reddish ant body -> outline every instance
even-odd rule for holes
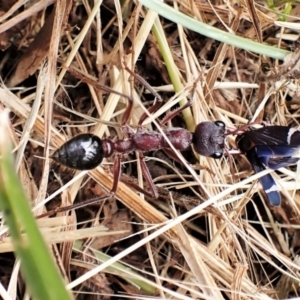
[[[115,153],[117,154],[114,162],[113,173],[114,181],[112,189],[107,196],[95,199],[94,203],[114,196],[116,192],[121,173],[121,159],[124,154],[134,151],[138,152],[143,175],[149,186],[153,197],[157,198],[158,194],[153,182],[147,166],[144,160],[143,152],[145,152],[162,149],[171,155],[174,154],[170,149],[170,143],[176,149],[180,151],[186,149],[193,144],[194,150],[199,154],[207,157],[220,158],[223,156],[225,141],[225,125],[222,121],[210,122],[202,122],[197,125],[194,133],[182,128],[175,127],[163,129],[163,134],[156,131],[147,131],[141,126],[147,116],[146,112],[142,115],[138,123],[138,128],[135,132],[127,123],[131,113],[133,101],[130,97],[126,97],[129,101],[128,105],[123,115],[122,122],[122,127],[125,139],[121,139],[114,142],[109,139],[102,139],[95,135],[91,134],[81,134],[76,136],[64,144],[54,152],[52,159],[59,163],[71,168],[79,170],[89,170],[98,166],[102,161],[104,157],[109,157]],[[160,123],[162,125],[180,113],[181,111],[190,106],[192,101],[188,101],[186,104],[178,108],[165,117]],[[58,208],[55,212],[78,208],[92,203],[92,199],[69,207]],[[159,98],[148,111],[152,113],[160,107],[162,100]]]

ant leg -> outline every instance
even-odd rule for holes
[[[136,74],[125,65],[125,70],[129,73],[146,88],[155,96],[155,101],[153,105],[148,109],[148,112],[151,114],[159,109],[160,106],[162,105],[163,101],[160,95],[151,87],[147,81],[137,74]],[[148,116],[148,115],[149,114],[143,113],[139,120],[138,125],[140,127],[142,127],[142,124]]]
[[[83,82],[87,83],[100,90],[102,90],[108,93],[113,93],[118,95],[128,100],[128,104],[124,113],[122,117],[121,124],[123,127],[128,121],[129,117],[130,117],[133,105],[133,98],[117,91],[116,91],[109,87],[104,85],[100,84],[93,79],[90,78],[85,75],[80,74],[78,70],[74,68],[68,67],[68,71],[77,78]]]
[[[192,103],[193,103],[193,99],[190,99],[192,100],[188,100],[183,106],[177,108],[163,118],[160,122],[160,124],[164,124],[176,116],[180,113],[185,109],[191,107]]]
[[[110,193],[102,197],[98,197],[94,198],[78,203],[67,206],[61,207],[59,207],[55,209],[42,214],[38,216],[37,215],[37,219],[43,218],[49,216],[51,216],[57,213],[81,208],[92,204],[96,204],[106,200],[109,199],[114,196],[114,193],[110,192]]]
[[[42,218],[48,216],[50,216],[57,213],[80,208],[93,204],[96,204],[103,201],[111,198],[115,196],[120,178],[121,172],[121,160],[122,154],[118,154],[115,159],[113,169],[113,177],[114,179],[112,188],[108,194],[102,197],[98,197],[94,198],[78,203],[67,206],[61,207],[58,208],[40,215],[36,218]]]
[[[137,191],[138,192],[139,192],[150,198],[153,198],[153,194],[151,193],[149,193],[144,189],[140,187],[135,183],[134,183],[131,178],[130,182],[129,179],[125,178],[127,179],[123,178],[120,178],[121,183],[122,182],[131,188]],[[123,177],[125,175],[121,176]]]
[[[172,151],[174,150],[167,148],[163,148],[162,150],[164,151],[167,156],[171,158],[175,161],[181,164],[182,164],[182,162],[178,157],[175,152]],[[185,162],[188,164],[190,164],[187,161]]]
[[[151,114],[158,110],[161,106],[162,105],[162,101],[157,99],[156,97],[154,104],[148,109],[149,114]],[[142,127],[142,125],[145,120],[148,116],[148,114],[144,112],[140,118],[138,124],[139,127]]]
[[[151,175],[147,166],[145,162],[143,154],[140,151],[139,153],[139,157],[141,166],[141,170],[144,177],[151,191],[151,193],[154,198],[158,198],[158,196],[159,196],[156,188],[153,182]]]
[[[117,190],[117,189],[121,174],[121,157],[124,155],[120,154],[117,154],[114,160],[113,173],[113,186],[110,192],[111,193],[115,194]]]
[[[176,116],[180,113],[185,109],[191,107],[194,100],[194,95],[196,87],[196,86],[198,79],[194,82],[192,90],[192,97],[188,100],[187,101],[183,106],[179,107],[164,117],[160,122],[160,124],[164,124]]]
[[[127,98],[128,102],[127,100],[127,106],[122,116],[121,122],[121,126],[123,127],[127,124],[132,112],[134,101],[132,97]]]
[[[134,103],[134,101],[132,97],[131,97],[130,96],[130,101],[128,98],[127,105],[127,106],[122,116],[121,123],[122,128],[128,124],[128,121],[131,115]],[[131,96],[132,96],[132,88],[131,90]]]
[[[266,123],[264,122],[255,122],[255,121],[244,125],[236,129],[227,127],[226,130],[226,135],[241,135],[245,133],[248,129],[251,129],[251,126],[256,125],[264,124],[262,125],[266,126]]]
[[[147,81],[146,81],[141,77],[133,72],[125,65],[124,69],[128,72],[136,79],[142,84],[154,95],[156,100],[155,101],[153,105],[148,109],[149,113],[151,114],[159,109],[163,102],[163,101],[160,95],[149,85]],[[193,96],[192,95],[192,99],[187,101],[184,105],[176,109],[168,115],[161,121],[159,123],[163,125],[164,124],[180,113],[185,109],[190,107],[192,104],[193,100]],[[144,113],[143,114],[140,118],[138,125],[141,128],[142,124],[148,116],[148,114]],[[196,90],[196,85],[199,79],[196,79],[192,89],[194,94],[195,88]]]
[[[69,72],[82,82],[92,85],[94,87],[99,90],[102,90],[108,93],[113,93],[122,97],[126,98],[129,102],[133,102],[133,101],[132,97],[128,96],[109,87],[101,84],[97,82],[96,81],[95,79],[87,76],[87,74],[81,74],[79,70],[73,67],[69,67],[67,68]]]
[[[162,101],[162,99],[160,95],[154,90],[146,80],[139,75],[135,73],[125,65],[124,67],[127,72],[129,73],[145,87],[156,97],[154,98],[160,99],[158,100]]]

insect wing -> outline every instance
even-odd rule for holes
[[[256,130],[248,131],[237,137],[237,142],[238,146],[241,151],[246,152],[252,148],[256,146],[264,145],[271,146],[279,145],[284,146],[290,146],[290,141],[291,133],[293,137],[294,129],[286,126],[268,126]]]
[[[259,179],[262,186],[268,198],[270,204],[274,206],[279,206],[281,202],[281,197],[278,188],[274,179],[271,174],[268,174],[263,176]],[[257,155],[257,153],[255,147],[251,149],[246,153],[246,156],[250,162],[256,174],[257,173],[258,173],[266,169],[266,168]]]
[[[286,126],[267,126],[262,128],[245,132],[241,135],[237,137],[236,141],[239,148],[247,157],[251,163],[254,170],[257,173],[267,168],[270,168],[274,170],[296,163],[300,158],[299,151],[300,153],[300,132],[294,128]],[[268,174],[260,178],[260,181],[268,197],[270,204],[276,206],[281,204],[280,195],[277,187],[272,175]]]
[[[253,148],[256,152],[259,159],[265,166],[274,170],[276,170],[282,167],[285,167],[289,165],[294,164],[300,159],[299,154],[299,147],[283,146],[276,146],[278,145],[270,146],[260,145]]]

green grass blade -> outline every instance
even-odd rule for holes
[[[5,221],[9,228],[10,235],[15,249],[15,253],[21,262],[21,270],[29,291],[33,299],[53,300],[62,299],[67,300],[72,298],[70,294],[66,289],[61,276],[37,226],[35,219],[31,212],[30,206],[14,168],[14,160],[11,152],[12,150],[9,136],[7,134],[8,115],[7,111],[0,114],[0,153],[1,157],[0,162],[0,208],[4,215]]]
[[[127,266],[120,262],[116,262],[106,269],[106,270],[111,273],[117,275],[122,278],[126,281],[134,286],[139,288],[142,291],[148,295],[155,295],[157,291],[152,285],[148,283],[149,279],[144,278],[136,272]],[[93,252],[94,255],[97,260],[103,263],[104,262],[108,261],[111,257],[104,253],[93,249],[89,246],[89,251]],[[81,253],[82,242],[77,240],[74,244],[73,249],[75,251],[79,253]]]
[[[176,93],[181,91],[185,88],[181,82],[178,69],[175,63],[164,31],[159,19],[157,19],[154,24],[152,31],[157,41],[160,52],[162,56],[173,86]],[[194,119],[189,108],[182,111],[182,114],[186,123],[188,131],[194,131],[195,126]],[[182,107],[187,101],[187,99],[183,99],[179,102]]]
[[[257,53],[263,55],[277,59],[283,60],[290,52],[285,50],[280,49],[253,41],[236,35],[231,33],[226,32],[201,22],[190,17],[180,12],[169,6],[159,0],[139,0],[140,3],[164,17],[189,29],[216,40],[236,47]]]

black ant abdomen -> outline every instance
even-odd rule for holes
[[[88,170],[96,168],[102,161],[104,156],[103,143],[101,139],[97,136],[92,134],[80,134],[71,139],[53,153],[52,159],[57,162],[66,166],[73,169],[82,170]]]

